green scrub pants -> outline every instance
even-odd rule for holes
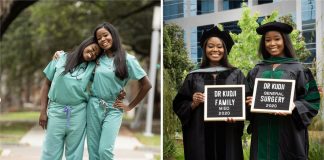
[[[87,141],[89,156],[89,160],[113,160],[114,155],[113,152],[116,139],[122,122],[123,110],[114,108],[112,106],[115,101],[104,101],[95,97],[91,97],[88,103],[87,110]]]
[[[78,104],[80,105],[67,106],[59,104],[54,102],[50,102],[48,109],[48,121],[45,140],[43,146],[42,156],[41,159],[44,160],[61,160],[63,155],[64,145],[65,143],[65,154],[66,160],[82,160],[83,156],[85,136],[86,132],[86,103]]]

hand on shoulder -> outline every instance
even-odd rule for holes
[[[65,54],[66,53],[62,50],[60,51],[56,51],[53,56],[52,59],[53,60],[58,60],[61,56]]]

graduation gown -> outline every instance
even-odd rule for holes
[[[307,127],[311,122],[312,118],[318,113],[320,97],[316,83],[309,69],[305,69],[300,63],[295,61],[296,62],[285,62],[273,70],[271,64],[262,62],[262,63],[256,65],[248,74],[247,78],[251,92],[253,91],[255,78],[291,79],[296,81],[295,87],[294,102],[296,106],[291,115],[283,116],[277,116],[269,114],[251,113],[249,117],[251,123],[247,131],[252,133],[250,153],[250,160],[304,160],[308,159],[308,134]]]
[[[239,160],[243,159],[242,142],[241,137],[243,133],[244,123],[242,121],[234,123],[218,122],[204,122],[204,105],[203,103],[193,110],[192,110],[191,106],[193,94],[196,92],[204,92],[204,85],[226,85],[245,84],[246,80],[242,72],[238,69],[230,69],[225,71],[213,72],[195,72],[189,73],[184,81],[183,85],[176,96],[173,102],[173,109],[176,114],[182,123],[183,139],[185,159],[188,160]],[[212,74],[216,74],[216,79],[213,78]]]

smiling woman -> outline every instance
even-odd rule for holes
[[[98,45],[96,44],[92,44],[88,46],[84,49],[83,53],[83,57],[84,61],[91,61],[96,59],[96,57],[98,57],[100,53],[100,49]]]
[[[283,49],[284,51],[284,43],[282,35],[281,36],[280,32],[274,31],[270,31],[265,34],[265,45],[267,52],[271,54],[273,56],[284,56]]]
[[[91,94],[87,108],[87,138],[89,155],[89,159],[101,159],[110,160],[114,159],[114,146],[122,121],[123,113],[134,109],[139,102],[141,102],[151,87],[151,85],[145,72],[135,57],[126,53],[122,47],[118,31],[113,25],[107,22],[104,22],[96,27],[93,34],[99,45],[104,51],[97,61],[96,68],[94,75],[93,82],[91,86]],[[140,85],[140,89],[134,99],[128,104],[119,99],[118,96],[130,79],[138,81]]]
[[[262,35],[259,47],[259,53],[263,59],[263,61],[257,64],[248,74],[247,78],[249,85],[253,91],[255,78],[282,79],[293,80],[296,82],[294,87],[295,89],[293,104],[292,114],[290,115],[280,112],[272,114],[263,114],[251,113],[248,119],[251,121],[247,131],[252,134],[250,154],[252,159],[271,159],[275,160],[284,159],[308,159],[308,150],[309,146],[308,137],[308,131],[307,127],[311,124],[312,118],[318,114],[320,98],[316,82],[309,69],[304,67],[301,63],[296,60],[295,51],[290,40],[289,35],[293,29],[290,25],[278,22],[271,22],[260,26],[256,30],[258,34]],[[284,97],[276,96],[262,96],[261,99],[263,102],[267,102],[267,106],[275,108],[277,106],[271,103],[273,102],[281,102],[285,101]],[[271,88],[279,90],[285,90],[285,85],[268,85],[267,88]],[[251,105],[253,97],[247,97],[247,100]]]
[[[224,47],[223,42],[220,38],[216,37],[212,37],[208,39],[206,46],[206,55],[207,57],[210,61],[210,66],[215,66],[219,65],[220,60],[223,58],[224,54]]]
[[[63,52],[57,60],[55,59],[50,62],[44,70],[44,73],[46,77],[42,87],[41,98],[41,110],[39,120],[39,124],[42,128],[47,130],[45,137],[41,159],[44,160],[61,159],[65,145],[66,149],[65,153],[66,159],[82,159],[86,129],[86,106],[88,98],[88,94],[86,88],[89,82],[96,64],[90,61],[95,60],[100,51],[99,47],[93,36],[85,40],[71,53],[67,54]]]
[[[218,121],[204,122],[204,106],[206,93],[204,93],[204,86],[207,85],[246,84],[245,78],[242,72],[238,69],[229,64],[227,57],[234,43],[228,32],[219,30],[216,26],[204,32],[200,40],[200,44],[203,51],[203,55],[202,62],[198,69],[190,72],[184,81],[173,102],[173,109],[182,123],[184,154],[186,160],[209,160],[213,159],[232,160],[242,160],[243,158],[242,142],[241,137],[243,133],[244,122],[236,122],[231,118],[229,118],[225,121]],[[228,105],[233,105],[234,101],[227,99],[223,100],[216,100],[215,103]],[[220,111],[219,114],[225,117],[229,115],[229,111]],[[231,92],[225,95],[230,97],[236,93]],[[227,106],[221,109],[228,109]]]

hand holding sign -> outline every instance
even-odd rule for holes
[[[199,92],[195,92],[193,95],[193,100],[194,102],[203,103],[204,101],[204,93]]]
[[[204,102],[204,93],[199,92],[195,92],[193,95],[192,101],[193,99],[192,104],[192,109],[193,109],[199,106],[199,104]]]
[[[252,101],[251,113],[252,112],[273,113],[274,115],[285,116],[288,114],[291,114],[293,106],[293,100],[295,85],[295,80],[270,79],[256,78]],[[250,98],[249,101],[250,103]]]
[[[289,113],[280,112],[277,112],[273,113],[270,114],[274,114],[276,116],[287,116],[288,114]]]
[[[235,119],[231,118],[228,117],[226,120],[227,123],[235,123],[237,121]]]
[[[278,112],[274,112],[276,113],[271,113],[277,116],[286,116],[290,113]],[[292,111],[295,107],[295,105],[293,102],[292,105],[292,109],[291,109]]]
[[[251,106],[252,105],[253,97],[252,96],[248,96],[246,99],[246,102],[247,106]]]

